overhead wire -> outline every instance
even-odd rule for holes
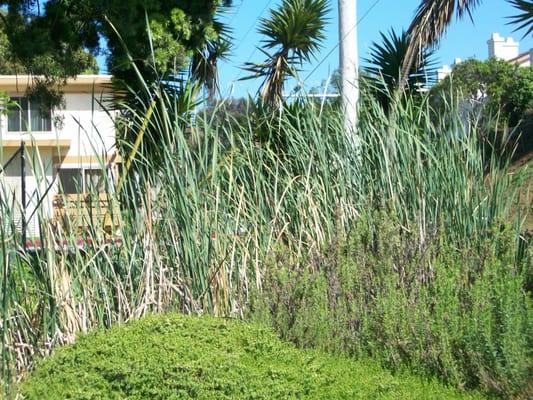
[[[269,0],[260,12],[248,29],[237,45],[235,46],[235,50],[237,50],[242,44],[253,29],[254,28],[264,12],[272,2],[272,0]]]
[[[368,16],[373,9],[379,4],[381,0],[375,0],[374,2],[365,12],[358,20],[354,26],[341,38],[337,42],[319,62],[306,76],[303,80],[299,81],[295,88],[292,91],[293,94],[297,88],[300,87],[312,76],[331,54],[335,51],[351,32],[359,26]],[[235,49],[237,49],[244,41],[258,21],[264,12],[268,7],[273,0],[269,0],[256,18],[253,24],[249,28],[246,32],[244,37],[240,40]],[[257,47],[255,47],[251,54],[247,59],[246,63],[250,62],[250,61],[257,51]],[[242,70],[241,68],[236,77],[232,82],[232,86],[238,80],[242,74]]]
[[[320,61],[306,76],[303,80],[298,83],[292,92],[294,92],[297,88],[302,86],[318,69],[324,62],[340,45],[346,38],[350,33],[358,27],[360,23],[364,21],[365,19],[370,13],[378,4],[382,0],[375,0],[374,2],[358,20],[354,26],[341,38],[337,42]]]
[[[235,47],[236,51],[239,47],[245,40],[252,30],[257,24],[259,20],[272,2],[274,0],[269,0],[260,12],[255,19],[253,23],[246,32],[242,39],[239,42]],[[231,82],[231,84],[232,88],[234,84],[238,81],[242,74],[243,70],[241,69],[240,69],[237,75]],[[255,54],[257,50],[257,47],[254,47],[253,51],[247,59],[245,63],[245,64],[249,62]]]

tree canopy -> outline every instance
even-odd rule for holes
[[[481,61],[473,59],[465,61],[455,67],[452,74],[434,87],[432,91],[440,97],[452,95],[458,95],[462,98],[473,100],[483,105],[486,112],[492,114],[501,113],[510,126],[515,126],[524,115],[526,111],[533,108],[533,66],[522,68],[504,61],[493,58],[486,61]]]
[[[5,38],[0,37],[1,50],[8,53],[12,61],[30,74],[44,76],[50,80],[64,79],[81,73],[94,66],[94,56],[105,55],[108,71],[120,80],[131,82],[137,67],[147,81],[159,78],[176,78],[176,72],[186,69],[194,53],[215,47],[211,44],[221,39],[225,32],[223,25],[216,22],[215,15],[218,9],[230,2],[219,0],[87,0],[83,1],[71,0],[8,0],[0,2],[4,12],[1,17]],[[6,72],[13,66],[5,64]]]

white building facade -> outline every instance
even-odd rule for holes
[[[106,111],[105,104],[112,100],[111,77],[104,75],[81,75],[67,81],[66,85],[60,88],[64,97],[64,106],[50,111],[45,111],[26,97],[27,88],[34,84],[31,76],[0,76],[0,92],[8,95],[9,103],[0,117],[0,132],[1,196],[2,206],[11,209],[17,224],[21,224],[23,212],[28,237],[39,236],[38,219],[52,218],[55,206],[54,201],[58,194],[72,195],[104,190],[113,181],[114,169],[117,158],[114,113]],[[24,158],[20,157],[23,145]],[[22,169],[26,170],[22,179]]]

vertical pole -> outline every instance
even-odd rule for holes
[[[358,120],[357,109],[359,98],[358,71],[358,49],[357,26],[357,0],[338,0],[339,14],[339,31],[340,53],[341,90],[343,110],[345,117],[345,127],[348,134],[355,134]]]
[[[20,151],[21,157],[21,226],[22,246],[25,251],[26,248],[27,236],[26,205],[26,189],[25,166],[25,142],[21,140],[21,153]]]

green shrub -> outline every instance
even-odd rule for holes
[[[374,364],[334,358],[315,351],[301,351],[280,341],[271,330],[260,326],[208,317],[186,317],[175,314],[154,316],[80,337],[74,345],[57,350],[53,356],[44,360],[22,385],[20,390],[26,399],[223,399],[287,399],[291,398],[322,399],[387,398],[393,399],[412,398],[475,398],[474,394],[463,395],[430,382],[406,375],[393,376]]]
[[[285,338],[303,347],[318,347],[328,351],[358,356],[370,356],[393,368],[405,367],[420,374],[436,375],[445,381],[458,387],[477,388],[504,396],[528,393],[533,370],[533,312],[531,294],[527,292],[526,279],[532,260],[527,257],[517,258],[514,250],[518,247],[513,235],[507,232],[495,232],[486,239],[471,239],[471,243],[461,248],[451,246],[437,234],[426,234],[433,239],[420,242],[420,232],[409,232],[398,224],[379,217],[362,219],[349,236],[330,248],[325,256],[295,262],[280,256],[273,261],[261,293],[254,303],[252,312],[256,319],[270,324]]]

